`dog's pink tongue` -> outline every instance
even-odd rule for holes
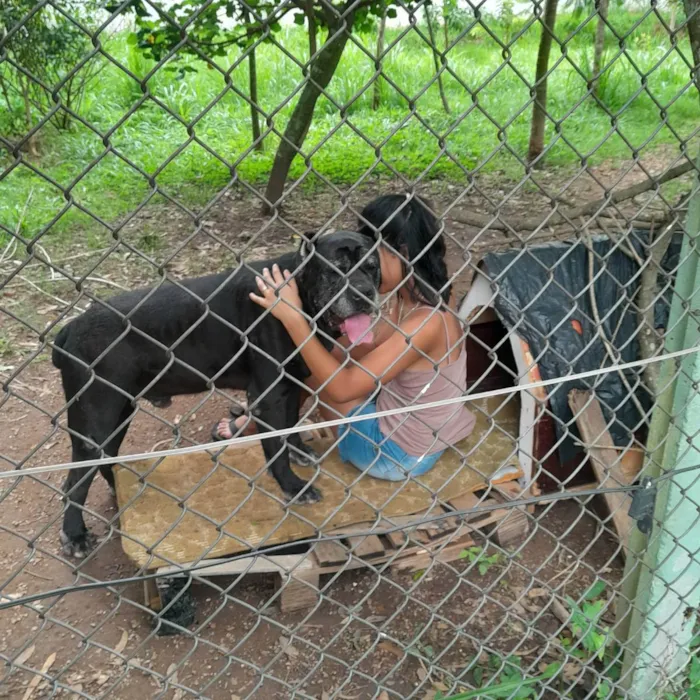
[[[370,329],[371,323],[371,317],[367,314],[359,314],[350,317],[344,320],[340,327],[341,332],[347,335],[351,343],[357,344],[371,343],[373,340],[373,334]]]

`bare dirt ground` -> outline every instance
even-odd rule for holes
[[[138,582],[55,596],[0,611],[0,653],[31,669],[44,670],[43,676],[7,666],[0,676],[0,696],[25,700],[52,697],[132,698],[136,697],[285,698],[431,698],[450,687],[472,664],[487,666],[490,653],[513,654],[526,666],[555,659],[560,624],[533,590],[555,586],[563,594],[578,594],[598,576],[614,585],[622,574],[617,542],[578,501],[565,501],[535,513],[531,535],[523,547],[501,558],[483,574],[465,560],[449,567],[437,563],[421,577],[373,569],[346,572],[324,582],[322,605],[310,613],[283,614],[275,607],[273,579],[263,575],[193,584],[198,616],[191,636],[155,637]],[[103,231],[71,245],[47,236],[26,266],[24,251],[11,251],[1,262],[5,279],[0,326],[0,362],[5,392],[0,407],[0,450],[2,469],[67,462],[71,457],[67,434],[50,421],[64,405],[59,378],[39,337],[48,328],[75,313],[72,304],[86,305],[86,294],[49,274],[41,256],[74,275],[89,275],[85,286],[101,297],[158,280],[163,270],[178,278],[216,271],[235,261],[234,251],[246,246],[245,257],[266,257],[292,246],[293,227],[309,232],[331,221],[334,228],[353,226],[350,211],[332,220],[341,203],[336,193],[293,194],[282,219],[266,220],[249,194],[231,190],[204,214],[200,233],[187,213],[163,203],[148,206],[123,228],[121,244],[105,257],[114,241]],[[90,493],[88,525],[103,539],[94,554],[82,562],[63,560],[58,543],[63,472],[35,478],[2,479],[0,497],[1,603],[79,583],[132,577],[136,570],[121,549],[115,505],[101,477],[96,479]],[[170,408],[142,410],[132,424],[121,454],[146,451],[171,445],[176,425],[183,444],[207,441],[212,424],[229,409],[224,395],[177,397]],[[501,233],[484,233],[447,221],[449,260],[458,299],[467,290],[476,261],[486,249],[521,243]],[[497,203],[511,190],[494,177],[483,181],[459,201],[458,210],[487,211],[486,200]],[[507,199],[505,210],[512,219],[548,209],[548,199],[529,185]],[[564,196],[570,200],[595,199],[603,194],[600,185],[589,176],[573,182]],[[442,212],[461,194],[454,185],[432,183],[424,189]],[[558,193],[572,179],[569,172],[549,172],[536,176],[551,192]],[[350,198],[356,208],[379,192],[398,188],[391,183],[354,192]],[[608,185],[617,184],[625,163],[598,168],[595,175]],[[661,152],[646,164],[655,173],[675,155]],[[624,179],[623,185],[643,177],[640,170]],[[130,246],[146,253],[156,265],[139,256]]]

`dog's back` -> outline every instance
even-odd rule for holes
[[[86,312],[66,325],[57,335],[52,354],[53,364],[62,371],[65,380],[67,372],[87,377],[85,365],[95,366],[96,372],[131,393],[157,380],[157,384],[150,388],[147,396],[158,397],[205,391],[211,377],[217,377],[217,387],[245,388],[248,375],[244,333],[263,311],[247,297],[253,286],[253,272],[243,267],[236,270],[182,281],[177,284],[167,282],[156,288],[142,289],[118,295],[103,302],[94,302]],[[270,335],[269,325],[279,323],[268,315],[254,333]],[[259,268],[272,262],[258,262],[253,267]],[[280,262],[292,263],[284,255]],[[278,334],[285,342],[287,334]]]

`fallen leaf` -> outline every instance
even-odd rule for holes
[[[534,588],[528,591],[528,597],[534,598],[535,597],[545,597],[550,595],[550,591],[545,588]]]
[[[523,650],[519,650],[511,652],[514,656],[518,657],[522,657],[527,656],[533,654],[538,651],[539,647],[534,647],[532,648]]]
[[[22,699],[23,700],[28,700],[33,694],[37,686],[45,679],[40,675],[37,674],[32,678]],[[57,654],[53,652],[45,661],[40,672],[42,674],[46,674],[56,660]]]
[[[129,637],[128,633],[125,629],[122,633],[119,643],[115,646],[114,651],[117,654],[121,654],[127,646]]]
[[[291,659],[295,658],[299,656],[299,651],[291,642],[288,638],[282,636],[280,639],[280,643],[282,646],[282,652],[286,655]]]
[[[387,691],[383,690],[380,694],[378,698],[378,700],[389,700],[389,696]]]
[[[512,603],[511,608],[514,612],[522,616],[524,616],[527,611],[526,610],[522,603],[518,601],[514,601],[516,602]]]
[[[26,663],[35,651],[35,647],[36,646],[32,645],[23,652],[15,659],[14,659],[12,663],[18,665],[22,665]]]
[[[367,617],[365,621],[373,624],[383,622],[387,619],[387,616],[383,615],[369,615],[371,616]]]
[[[404,658],[404,652],[402,648],[397,644],[388,640],[384,640],[378,643],[378,648],[388,652],[394,655],[398,658]]]
[[[428,675],[428,671],[427,673],[426,669],[421,667],[422,668],[417,669],[417,674],[419,681],[423,682],[427,677]]]
[[[562,668],[562,677],[565,682],[572,682],[576,680],[579,676],[581,672],[581,666],[577,663],[572,662],[564,664]]]
[[[360,630],[355,630],[352,636],[351,641],[353,646],[356,651],[364,651],[369,644],[370,640],[370,635],[363,635]]]

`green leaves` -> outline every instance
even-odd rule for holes
[[[606,585],[605,581],[599,579],[591,585],[584,595],[584,599],[589,601],[593,600],[597,598],[604,592]]]
[[[486,700],[495,700],[508,698],[514,700],[526,700],[541,696],[535,686],[554,677],[560,670],[562,664],[556,663],[549,664],[541,674],[531,677],[525,677],[520,667],[520,659],[516,657],[509,657],[502,661],[498,656],[492,655],[489,659],[489,665],[503,669],[497,677],[488,678],[483,686],[478,689],[461,693],[444,698],[444,700],[469,700],[479,698]],[[476,683],[482,685],[484,678],[484,669],[478,666],[473,673]]]
[[[203,54],[209,57],[220,57],[226,55],[226,48],[234,45],[242,47],[257,39],[269,40],[271,34],[281,32],[281,19],[291,12],[295,26],[303,26],[306,22],[306,14],[295,5],[281,0],[214,0],[208,4],[203,0],[183,0],[173,3],[162,0],[154,0],[150,3],[156,11],[155,15],[146,8],[143,0],[132,0],[121,13],[134,13],[137,31],[128,41],[143,51],[147,58],[158,61],[166,57],[173,48],[177,47],[176,60],[186,54],[199,57]],[[355,7],[351,0],[333,3],[336,12],[315,11],[314,16],[318,27],[333,28],[338,17],[351,11],[354,21],[351,25],[357,30],[368,30],[374,22],[371,18],[381,17],[385,12],[390,19],[398,16],[394,0],[378,0]],[[106,9],[116,12],[120,5],[112,1]],[[183,30],[186,34],[187,42],[183,43]]]
[[[691,657],[688,679],[692,686],[696,686],[699,691],[700,689],[700,659],[695,655]]]
[[[474,546],[460,552],[458,559],[467,559],[472,563],[477,563],[478,572],[482,576],[486,575],[491,568],[503,566],[505,562],[505,558],[499,551],[487,557],[482,547]]]

